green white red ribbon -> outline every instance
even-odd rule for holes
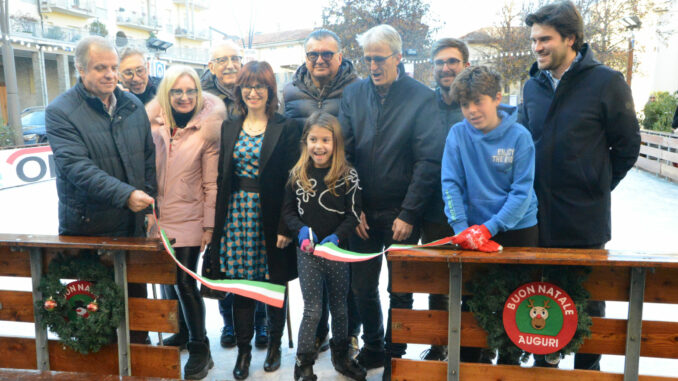
[[[256,300],[278,308],[282,308],[284,302],[285,286],[265,282],[240,279],[233,279],[215,280],[204,277],[197,274],[185,266],[176,258],[174,250],[164,230],[160,228],[155,210],[155,204],[153,204],[153,215],[161,236],[161,240],[166,251],[175,262],[179,268],[187,273],[192,277],[205,286],[211,289],[225,292],[229,292]]]
[[[422,245],[409,245],[393,244],[383,251],[376,253],[358,253],[342,249],[331,243],[320,244],[315,246],[314,255],[333,261],[344,262],[357,262],[366,261],[386,253],[389,252],[419,248],[439,246],[451,243],[453,237],[447,237]]]

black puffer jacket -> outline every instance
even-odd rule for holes
[[[530,71],[531,78],[526,82],[520,123],[527,127],[532,134],[536,150],[535,187],[539,204],[538,218],[539,222],[540,245],[548,247],[568,247],[597,246],[611,240],[611,192],[637,160],[640,144],[639,127],[630,90],[622,75],[595,60],[586,43],[580,52],[581,56],[563,76],[555,92],[546,74],[538,69],[535,62]]]
[[[219,97],[225,104],[227,113],[226,116],[226,120],[235,119],[241,115],[241,113],[236,106],[234,93],[224,92],[216,85],[217,78],[208,69],[201,75],[201,84],[202,90]]]
[[[134,213],[126,206],[129,196],[135,189],[142,190],[152,197],[156,196],[155,149],[151,134],[149,120],[143,105],[136,97],[129,93],[116,88],[114,92],[117,104],[112,117],[107,113],[101,100],[88,93],[80,80],[76,85],[55,99],[46,109],[46,128],[49,141],[54,154],[57,178],[56,182],[59,201],[59,234],[95,236],[143,236],[144,212]]]
[[[342,97],[339,117],[345,141],[347,159],[353,164],[357,171],[363,187],[363,209],[367,211],[396,208],[400,210],[398,218],[413,225],[418,222],[433,192],[441,187],[436,172],[440,167],[441,154],[445,138],[437,127],[439,118],[435,93],[424,85],[405,74],[404,66],[400,64],[398,78],[391,86],[385,98],[380,97],[370,78],[358,81],[346,87]]]
[[[328,85],[319,90],[313,83],[305,64],[302,64],[296,71],[292,82],[286,84],[283,91],[284,107],[284,115],[289,118],[295,119],[303,126],[307,118],[313,113],[320,110],[327,112],[335,116],[339,115],[340,101],[344,88],[348,85],[358,80],[357,74],[351,61],[344,59],[341,64],[336,76]]]

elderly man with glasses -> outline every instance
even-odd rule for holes
[[[148,73],[146,60],[143,52],[132,48],[126,48],[122,53],[120,59],[120,64],[118,69],[120,82],[122,86],[136,96],[145,105],[151,101],[155,97],[160,79],[153,77],[149,77]]]
[[[431,89],[407,75],[402,64],[402,40],[397,31],[389,25],[379,25],[357,37],[364,53],[363,59],[371,76],[346,87],[342,97],[339,117],[344,135],[347,156],[358,172],[363,190],[363,213],[355,236],[350,241],[351,250],[365,253],[378,252],[394,243],[417,244],[422,214],[435,189],[441,189],[436,174],[440,164],[440,154],[445,138],[435,126],[439,123],[435,94]],[[368,369],[385,366],[383,377],[389,381],[391,357],[401,357],[405,352],[406,344],[392,344],[391,339],[391,315],[389,310],[385,341],[383,320],[378,285],[383,256],[378,256],[371,260],[351,264],[353,293],[356,298],[363,327],[363,347],[357,357],[360,364]],[[390,308],[412,308],[412,294],[390,292],[391,288],[389,275]]]
[[[227,113],[227,120],[238,114],[238,112],[235,101],[234,89],[237,76],[243,64],[243,53],[241,48],[238,44],[231,40],[225,40],[214,46],[211,51],[211,58],[208,64],[209,71],[205,71],[201,78],[201,85],[204,91],[220,97],[226,105]]]
[[[285,116],[299,121],[302,127],[309,115],[317,111],[324,111],[338,117],[341,96],[345,87],[359,79],[352,62],[341,55],[341,40],[334,32],[324,29],[318,29],[309,34],[304,43],[306,55],[305,63],[299,66],[295,73],[292,81],[286,84],[283,91],[284,107]],[[316,334],[316,351],[326,351],[329,347],[328,335],[329,331],[329,301],[325,290],[323,294],[323,310]],[[357,313],[357,307],[351,292],[349,292],[348,302],[349,330],[349,337],[352,357],[357,354],[358,346],[357,337],[360,331],[360,322]]]

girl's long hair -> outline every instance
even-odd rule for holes
[[[197,115],[202,110],[203,104],[203,98],[200,80],[195,70],[189,66],[181,65],[172,65],[166,72],[164,77],[158,87],[156,98],[168,122],[166,127],[172,130],[177,126],[173,116],[169,92],[179,78],[185,75],[193,79],[197,90],[197,94],[196,103],[193,115]]]
[[[299,159],[291,171],[289,182],[293,187],[297,181],[305,192],[312,191],[312,186],[308,176],[308,169],[313,166],[313,162],[308,151],[307,142],[307,138],[312,127],[319,127],[327,129],[332,133],[333,141],[333,151],[331,161],[330,169],[324,180],[325,184],[334,196],[338,196],[336,188],[341,185],[340,181],[347,182],[346,175],[349,170],[349,166],[346,160],[343,138],[340,125],[338,119],[331,114],[321,111],[317,111],[306,120],[300,143],[301,147],[301,154]]]

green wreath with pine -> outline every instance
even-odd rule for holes
[[[57,335],[64,346],[83,354],[97,352],[104,346],[116,340],[116,331],[124,314],[124,299],[122,290],[114,281],[113,270],[102,263],[94,252],[76,256],[67,256],[60,254],[51,261],[46,272],[41,279],[39,289],[44,299],[36,302],[35,307],[40,317],[40,325]],[[76,287],[84,297],[79,299],[71,296],[76,292]],[[61,279],[76,279],[74,283],[64,284]],[[78,299],[73,302],[68,299]]]
[[[570,295],[576,306],[578,317],[577,328],[571,341],[559,351],[549,356],[558,356],[562,358],[569,354],[577,352],[585,339],[590,337],[592,321],[585,308],[589,301],[590,293],[582,286],[591,271],[590,267],[576,266],[504,265],[506,266],[490,266],[485,270],[474,275],[473,279],[466,283],[466,287],[473,295],[467,302],[468,306],[478,323],[487,333],[487,349],[483,352],[485,358],[493,359],[499,352],[500,362],[507,364],[516,364],[520,362],[526,362],[531,354],[516,346],[510,339],[504,330],[502,315],[505,304],[510,294],[519,287],[524,284],[536,281],[548,282],[557,285]]]

